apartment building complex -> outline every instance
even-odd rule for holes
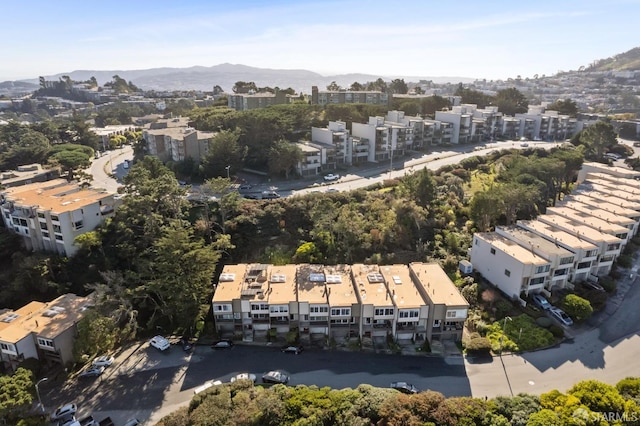
[[[263,108],[274,105],[286,104],[290,103],[291,96],[290,96],[285,93],[277,90],[273,93],[268,92],[262,93],[244,93],[230,94],[227,96],[228,100],[228,107],[239,111],[243,111]]]
[[[290,333],[294,333],[305,343],[326,338],[341,339],[348,337],[385,338],[389,335],[396,339],[461,340],[462,327],[467,316],[468,304],[448,277],[437,264],[413,263],[409,265],[316,265],[312,264],[288,265],[249,264],[227,265],[220,276],[212,302],[217,331],[222,336],[241,336],[246,341],[273,339],[283,339]]]
[[[27,249],[35,251],[45,251],[57,253],[64,256],[72,256],[79,249],[75,244],[75,238],[79,235],[91,231],[104,222],[106,218],[114,212],[117,203],[112,194],[82,187],[74,182],[68,182],[63,179],[56,179],[51,181],[35,183],[6,189],[0,192],[0,205],[5,226],[21,237]]]
[[[182,127],[171,127],[156,129],[147,129],[143,130],[143,137],[146,143],[147,150],[147,154],[153,156],[158,157],[162,162],[171,161],[183,161],[189,158],[198,163],[207,155],[210,141],[216,133],[199,131],[189,126]]]
[[[389,94],[378,91],[350,91],[344,90],[332,91],[330,90],[320,91],[317,86],[312,86],[311,104],[325,106],[329,104],[362,104],[381,105],[386,106],[390,105],[392,98]]]
[[[613,170],[610,174],[596,166],[588,166],[592,171],[594,167],[598,172],[588,173],[582,177],[583,181],[573,195],[568,196],[555,207],[548,207],[546,213],[531,221],[518,221],[515,227],[497,227],[495,232],[475,234],[470,253],[473,267],[508,296],[516,299],[534,293],[544,293],[548,295],[557,289],[572,288],[574,284],[584,281],[597,282],[599,277],[609,274],[615,261],[638,230],[640,222],[640,181],[628,178],[634,175]]]
[[[85,311],[94,305],[91,297],[80,297],[74,294],[65,294],[48,303],[34,301],[15,311],[9,310],[0,314],[0,360],[7,369],[15,370],[22,361],[31,358],[67,365],[73,362],[73,346],[77,332],[77,323],[83,316]]]

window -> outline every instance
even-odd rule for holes
[[[38,218],[42,218],[43,220],[45,218],[45,214],[42,212],[38,212],[37,215]]]
[[[593,257],[597,256],[598,252],[597,248],[596,250],[591,250],[587,252],[585,257]]]
[[[392,308],[376,308],[375,311],[375,315],[378,316],[384,315],[385,316],[393,315],[394,313],[394,309]]]
[[[560,265],[563,265],[572,263],[574,259],[573,257],[565,257],[560,260]]]
[[[0,343],[0,348],[4,351],[13,352],[15,353],[16,351],[14,345],[4,343]]]
[[[270,306],[269,309],[270,313],[288,313],[288,306],[284,305],[277,305],[275,306]]]
[[[46,223],[44,222],[40,222],[40,228],[43,230],[47,230],[47,228],[48,228]]]
[[[440,320],[435,320],[434,319],[433,328],[437,328],[440,327]]]
[[[419,312],[418,310],[414,310],[408,311],[404,310],[406,311],[399,311],[399,318],[415,318],[419,317]]]
[[[561,269],[554,271],[554,276],[563,276],[567,274],[567,269]]]
[[[83,220],[78,221],[74,222],[74,227],[77,231],[77,229],[82,229],[83,227]]]
[[[492,255],[495,255],[496,251],[495,248],[491,248],[490,251]]]
[[[537,277],[539,278],[534,278],[530,280],[529,285],[531,286],[536,285],[543,284],[545,279],[544,277]]]
[[[63,241],[63,239],[62,235],[55,235],[55,239],[59,241]]]
[[[328,311],[328,307],[324,306],[311,306],[310,308],[310,312],[313,313],[327,313]]]
[[[26,219],[22,219],[21,217],[20,222],[20,226],[27,227],[28,225]]]
[[[44,348],[51,349],[55,348],[54,347],[53,341],[49,340],[50,339],[37,338],[38,345]]]
[[[535,272],[533,273],[537,274],[549,272],[550,269],[550,265],[543,265],[535,268]]]
[[[620,243],[617,243],[613,244],[609,244],[607,247],[607,251],[610,251],[619,250],[620,246]]]
[[[12,221],[13,224],[18,226],[20,223],[19,224],[19,219],[15,217],[14,218],[13,216]]]
[[[349,308],[332,308],[331,311],[331,316],[350,316],[351,314],[351,309]]]
[[[317,321],[315,322],[322,321],[327,321],[327,316],[310,316],[309,319],[311,321]]]
[[[447,311],[446,316],[448,318],[456,318],[457,314],[457,312],[455,311]]]
[[[54,225],[53,228],[54,228],[54,232],[57,233],[61,233],[61,227],[58,225]]]
[[[231,306],[229,305],[215,305],[215,310],[218,311],[231,311]]]
[[[59,221],[59,217],[56,215],[51,215],[51,220],[54,221]]]
[[[584,262],[578,263],[576,270],[577,269],[583,269],[590,268],[591,264],[591,263],[589,260],[588,262]]]
[[[251,304],[251,310],[269,310],[269,305],[267,304]]]
[[[509,270],[505,269],[504,272],[504,274],[508,277],[510,277],[510,273],[511,274]]]

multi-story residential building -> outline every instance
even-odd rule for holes
[[[549,224],[594,244],[598,247],[599,251],[598,261],[592,264],[591,275],[595,277],[606,275],[610,272],[614,261],[620,254],[624,246],[624,240],[613,235],[607,234],[584,224],[555,214],[540,215],[536,220]]]
[[[315,105],[320,105],[325,106],[329,104],[366,104],[388,106],[393,98],[388,95],[389,94],[378,91],[348,91],[344,90],[332,91],[328,90],[324,91],[320,91],[317,86],[312,86],[312,90],[311,103]]]
[[[495,136],[496,138],[502,137],[513,140],[517,139],[521,133],[520,127],[522,119],[508,116],[502,117],[502,119]],[[534,121],[529,119],[524,119],[525,125],[523,130],[525,135],[533,134]]]
[[[400,125],[411,129],[411,137],[406,139],[406,149],[422,149],[425,145],[425,122],[421,117],[411,116],[405,116],[404,111],[388,111],[385,120],[386,123],[394,125]]]
[[[604,212],[610,213],[618,217],[622,217],[631,221],[634,223],[633,231],[634,235],[637,234],[640,221],[640,213],[639,211],[627,208],[608,202],[600,200],[581,194],[573,194],[566,198],[563,204],[569,206],[569,203],[573,204],[578,203],[587,207],[593,211],[598,211],[602,210]],[[629,223],[624,221],[616,222],[624,226]]]
[[[392,336],[397,340],[423,340],[426,336],[429,317],[429,307],[424,296],[418,291],[420,283],[414,283],[412,279],[409,266],[400,264],[380,266],[379,271],[383,277],[395,308],[395,334]]]
[[[396,308],[392,297],[386,284],[384,276],[380,273],[380,266],[375,265],[356,264],[352,266],[352,279],[355,286],[359,304],[361,309],[360,336],[366,338],[380,338],[389,335],[396,335]]]
[[[370,162],[378,162],[388,160],[392,163],[394,157],[397,158],[404,155],[406,150],[413,148],[413,127],[393,123],[385,121],[384,117],[369,117],[369,122],[365,124],[361,123],[352,123],[352,132],[354,137],[368,140],[368,156],[367,160]]]
[[[410,276],[419,293],[428,305],[428,315],[426,327],[426,340],[430,342],[434,340],[443,341],[448,340],[461,341],[464,323],[468,315],[469,304],[438,263],[425,263],[415,262],[409,264]],[[421,340],[423,336],[419,335],[416,340]],[[421,306],[421,313],[425,310]]]
[[[571,197],[568,197],[563,200],[556,206],[565,207],[575,210],[581,214],[590,216],[604,221],[608,223],[614,224],[625,228],[629,234],[627,237],[627,243],[636,233],[638,229],[639,221],[632,219],[631,217],[638,217],[638,212],[629,211],[630,214],[636,213],[630,217],[614,212],[616,210],[625,210],[606,203],[608,208],[614,210],[614,211],[611,211],[601,207],[583,203]]]
[[[473,111],[473,123],[474,129],[472,129],[473,141],[478,142],[484,140],[493,140],[502,133],[501,130],[503,119],[503,114],[499,112],[497,106],[488,106],[482,109],[474,108]]]
[[[626,195],[621,198],[620,196],[612,193],[605,187],[597,187],[597,185],[583,184],[578,187],[574,193],[574,195],[580,195],[588,197],[596,202],[603,201],[601,202],[612,204],[624,208],[640,212],[640,202],[635,201],[627,198]]]
[[[91,231],[104,222],[107,216],[113,214],[116,204],[113,194],[83,188],[75,182],[70,183],[63,179],[57,179],[52,181],[35,183],[6,189],[0,193],[0,205],[5,226],[22,237],[22,240],[28,250],[54,252],[64,256],[72,256],[79,249],[75,244],[75,238],[79,235]]]
[[[517,226],[532,232],[573,253],[575,258],[573,270],[569,274],[568,281],[572,283],[589,280],[593,264],[596,266],[599,254],[599,249],[597,245],[543,222],[536,220],[530,221],[518,221]]]
[[[322,149],[316,147],[309,143],[296,143],[295,145],[299,148],[302,153],[302,158],[296,166],[296,170],[299,175],[305,177],[318,175],[322,169],[322,166],[327,164],[326,153],[324,157],[324,163],[323,160]]]
[[[346,123],[341,121],[330,121],[328,126],[325,128],[312,127],[311,137],[312,143],[320,143],[325,145],[334,147],[335,155],[335,160],[336,166],[349,165],[355,163],[362,162],[362,157],[366,162],[368,147],[368,143],[363,156],[361,152],[356,152],[355,142],[346,126]]]
[[[48,303],[32,302],[15,311],[8,311],[0,315],[0,357],[5,367],[15,370],[23,360],[32,358],[65,365],[73,364],[73,346],[77,331],[77,322],[83,317],[86,310],[94,305],[91,297],[80,297],[74,294],[65,294]]]
[[[539,293],[546,287],[550,286],[550,272],[552,264],[549,260],[537,255],[534,251],[523,247],[516,242],[496,233],[475,233],[472,241],[470,260],[478,272],[510,298],[517,300],[521,294]]]
[[[558,215],[576,223],[583,224],[599,231],[616,237],[622,240],[623,247],[627,244],[633,235],[630,229],[612,222],[593,216],[590,212],[586,213],[569,208],[565,206],[547,207],[547,215]]]
[[[284,92],[277,90],[273,93],[268,92],[264,93],[246,93],[228,94],[228,107],[239,111],[243,111],[264,108],[274,105],[289,104],[291,97]]]
[[[552,242],[532,232],[517,226],[511,226],[507,227],[495,227],[495,233],[517,243],[522,247],[529,250],[538,256],[548,261],[551,266],[549,272],[548,279],[546,279],[544,291],[550,292],[561,289],[566,288],[574,268],[575,256],[572,252],[559,245]]]
[[[45,182],[59,177],[60,173],[59,168],[44,169],[40,164],[30,164],[26,165],[18,166],[17,170],[1,172],[0,175],[0,188],[6,188],[24,185],[37,182]]]
[[[520,120],[520,136],[530,139],[547,141],[564,140],[573,136],[576,132],[580,130],[576,120],[566,115],[561,115],[556,111],[545,111],[545,107],[541,105],[529,106],[528,113],[523,113],[515,114],[515,118]]]
[[[605,182],[610,182],[616,186],[621,184],[635,188],[636,190],[640,190],[640,172],[626,169],[622,169],[625,172],[621,177],[616,169],[621,169],[617,167],[612,167],[612,174],[601,172],[590,172],[579,182],[581,183],[585,181],[590,182],[595,180]]]
[[[246,341],[290,338],[294,332],[303,343],[331,338],[342,339],[346,337],[412,339],[419,340],[433,336],[439,339],[460,339],[461,325],[466,317],[467,303],[443,271],[437,265],[421,266],[417,263],[418,273],[412,273],[407,265],[336,265],[330,266],[309,264],[280,266],[259,264],[226,265],[215,289],[212,305],[218,335],[225,337],[241,337]]]
[[[193,159],[197,164],[205,157],[208,152],[209,144],[215,133],[198,131],[190,127],[173,127],[162,129],[151,129],[143,131],[143,137],[146,141],[147,151],[149,155],[158,157],[162,162],[171,161],[183,161],[188,158]]]
[[[436,111],[435,116],[435,120],[448,123],[452,126],[452,138],[451,143],[456,144],[466,144],[471,142],[471,136],[473,109],[471,105],[454,106],[450,111]]]

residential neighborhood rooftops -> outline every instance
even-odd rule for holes
[[[613,182],[617,184],[619,183],[630,186],[640,189],[640,181],[635,180],[640,177],[640,173],[632,178],[623,178],[614,176],[607,173],[599,172],[592,172],[587,174],[587,180],[598,179]]]
[[[418,308],[426,304],[412,280],[408,266],[400,264],[380,266],[380,271],[386,281],[393,300],[397,308],[401,309],[406,308]]]
[[[532,220],[528,221],[518,221],[518,225],[537,233],[538,233],[551,241],[559,243],[576,250],[579,249],[586,251],[597,249],[596,245],[586,240],[577,237],[553,225],[536,220]]]
[[[42,211],[49,210],[53,213],[61,213],[78,209],[104,199],[112,199],[114,195],[104,192],[98,191],[91,189],[83,189],[76,182],[68,183],[62,179],[42,183],[48,183],[63,182],[65,183],[47,187],[38,183],[21,186],[14,189],[22,188],[22,190],[11,191],[15,188],[8,188],[4,193],[7,200],[26,207],[35,207]]]
[[[230,265],[225,265],[216,285],[215,292],[213,298],[213,303],[220,302],[230,302],[233,300],[245,295],[250,289],[252,283],[245,282],[245,274],[248,264],[232,264]],[[252,295],[255,296],[257,292],[253,292]]]
[[[576,194],[587,196],[593,199],[597,202],[602,201],[640,212],[640,202],[629,199],[626,196],[621,198],[617,195],[611,193],[609,189],[604,187],[595,188],[595,184],[593,188],[588,189],[584,188],[576,190]]]
[[[557,256],[561,258],[574,255],[572,252],[556,244],[533,232],[517,226],[510,226],[506,227],[496,227],[496,231],[500,230],[500,231],[508,234],[518,241],[524,248],[531,247],[534,249],[538,249],[543,252],[548,254]]]
[[[44,338],[53,338],[73,325],[82,318],[84,311],[88,308],[93,305],[91,297],[81,297],[74,294],[65,294],[50,302],[38,305],[33,302],[25,306],[38,309],[23,317],[18,316],[10,322],[8,327],[0,329],[0,341],[11,343],[15,343],[31,333],[33,333]]]
[[[590,215],[596,218],[623,226],[632,226],[637,222],[628,216],[622,215],[606,209],[593,205],[586,204],[575,200],[567,199],[562,205],[582,213]],[[601,203],[605,205],[609,203]],[[616,205],[611,207],[616,208]],[[636,217],[638,214],[636,211]]]
[[[568,201],[580,203],[591,208],[600,209],[614,214],[620,216],[631,218],[640,217],[640,213],[639,211],[628,208],[602,200],[599,200],[589,196],[580,194],[574,194],[566,198],[568,205]]]
[[[560,228],[581,238],[583,238],[596,243],[603,242],[610,244],[615,243],[620,243],[623,241],[613,235],[602,232],[592,227],[564,217],[559,215],[551,214],[546,214],[538,217],[538,220],[555,225]]]
[[[269,265],[268,272],[268,300],[269,304],[285,304],[297,300],[296,295],[296,264],[289,264],[287,265]]]
[[[530,250],[496,233],[489,232],[487,233],[475,233],[474,237],[479,238],[489,243],[494,247],[508,254],[523,264],[538,265],[544,265],[549,263],[549,261],[537,255]]]
[[[422,286],[424,293],[434,305],[445,305],[449,307],[460,306],[468,306],[468,302],[460,293],[455,285],[441,267],[436,263],[426,263],[414,262],[409,264],[410,269],[417,280],[416,285]]]
[[[594,216],[592,214],[579,211],[566,206],[562,206],[558,207],[547,207],[547,214],[556,214],[575,222],[577,224],[584,224],[601,232],[613,235],[625,233],[626,234],[630,231],[622,226],[615,223],[612,223]]]
[[[383,276],[378,265],[353,264],[352,269],[352,273],[358,297],[361,304],[368,304],[379,307],[384,306],[393,306],[393,302],[385,284]]]
[[[633,185],[628,185],[627,182],[632,180],[620,179],[616,181],[607,179],[596,179],[590,178],[585,182],[588,184],[599,185],[610,188],[616,191],[623,191],[633,196],[637,199],[640,198],[640,189]]]

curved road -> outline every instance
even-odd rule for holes
[[[93,160],[88,172],[93,176],[92,186],[96,188],[103,189],[110,193],[117,193],[117,189],[122,185],[118,181],[110,176],[110,174],[117,176],[118,179],[125,175],[127,171],[124,167],[124,161],[133,159],[133,148],[130,146],[125,146],[122,148],[105,152],[101,157]]]

